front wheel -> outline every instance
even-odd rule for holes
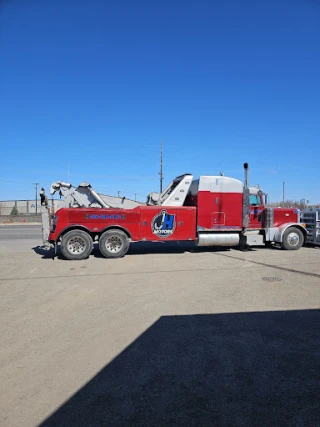
[[[290,227],[285,231],[283,235],[282,248],[283,248],[287,250],[296,250],[300,249],[303,244],[304,240],[304,238],[303,234],[301,230],[295,227]]]
[[[82,260],[88,258],[93,248],[93,242],[91,236],[87,232],[80,230],[72,230],[63,235],[61,242],[60,248],[63,255],[66,259],[71,260]]]
[[[130,244],[127,235],[121,230],[114,229],[112,230],[108,230],[104,232],[99,240],[99,247],[100,251],[104,257],[109,258],[119,258],[124,256],[127,252]]]

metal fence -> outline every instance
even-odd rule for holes
[[[28,215],[35,215],[36,213],[40,215],[41,209],[40,199],[38,200],[24,200],[18,200],[0,201],[0,215],[10,215],[15,206],[19,214]],[[49,207],[51,208],[52,204],[52,200],[49,200]],[[54,205],[59,200],[53,200]]]

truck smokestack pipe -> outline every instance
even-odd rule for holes
[[[248,170],[249,168],[248,163],[244,163],[244,169],[245,175],[243,193],[243,221],[242,225],[244,230],[249,226],[249,204],[250,194],[248,184]]]
[[[249,167],[248,163],[244,163],[244,169],[245,175],[244,184],[244,188],[248,188],[248,175]]]

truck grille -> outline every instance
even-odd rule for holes
[[[320,245],[320,209],[306,209],[302,211],[301,216],[301,221],[306,224],[307,234],[307,243],[318,245]]]

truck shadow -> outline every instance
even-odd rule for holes
[[[42,259],[53,259],[55,255],[54,250],[53,248],[47,249],[42,246],[35,246],[37,247],[33,247],[32,249],[36,254],[41,255],[42,255]],[[58,256],[59,258],[59,253]],[[60,254],[60,251],[59,252]]]
[[[233,313],[198,315],[164,316],[160,318],[41,424],[42,427],[57,426],[108,426],[112,427],[207,426],[318,426],[320,406],[319,402],[320,338],[320,310],[295,310],[293,311]]]
[[[170,241],[168,242],[137,242],[131,243],[128,251],[125,256],[135,255],[156,254],[181,254],[186,252],[193,253],[201,253],[228,252],[232,249],[236,249],[229,247],[200,247],[196,246],[194,242],[182,241]],[[100,253],[99,248],[96,243],[93,250],[92,255],[98,258],[103,258],[102,254]],[[249,251],[256,250],[251,248],[250,248]]]
[[[194,244],[194,242],[181,242],[137,242],[131,243],[126,256],[133,255],[158,254],[176,254],[188,252],[191,253],[215,253],[228,252],[232,250],[237,250],[237,247],[199,247]],[[32,248],[35,253],[42,256],[42,259],[50,259],[57,258],[63,260],[65,260],[61,253],[59,246],[58,245],[56,256],[53,248],[47,249],[42,246],[37,246]],[[93,250],[90,256],[93,256],[97,258],[104,258],[100,251],[97,243],[94,243]],[[245,251],[255,251],[255,248],[249,248]],[[258,249],[265,249],[264,246]]]
[[[135,255],[153,253],[158,253],[156,254],[165,253],[169,253],[200,252],[204,252],[229,251],[231,248],[223,247],[200,247],[196,246],[194,242],[184,241],[170,241],[166,242],[139,242],[131,243],[129,248],[128,255]]]

